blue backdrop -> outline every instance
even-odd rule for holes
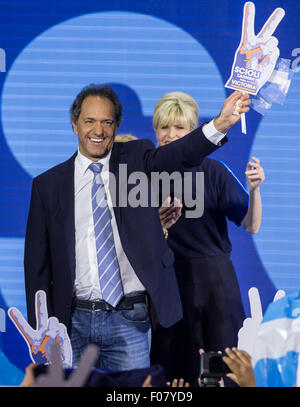
[[[200,109],[200,121],[206,121],[218,113],[224,99],[231,91],[223,87],[229,77],[234,54],[240,40],[244,1],[216,0],[109,0],[70,0],[34,1],[0,0],[0,49],[0,82],[1,104],[0,133],[0,384],[17,384],[22,377],[24,368],[30,363],[26,344],[6,315],[9,306],[15,306],[26,316],[23,264],[24,237],[30,196],[32,177],[66,159],[75,151],[77,142],[70,125],[68,113],[72,101],[81,88],[90,83],[111,83],[118,93],[124,107],[124,118],[119,133],[128,133],[155,141],[151,120],[155,103],[166,92],[177,90],[189,93],[198,101]],[[300,290],[299,210],[300,186],[299,134],[300,80],[297,72],[294,77],[284,106],[274,105],[266,115],[262,116],[252,110],[247,115],[247,135],[242,135],[239,124],[229,133],[230,141],[213,156],[225,162],[246,187],[244,172],[248,158],[254,155],[260,158],[266,174],[266,180],[261,188],[263,203],[263,222],[259,235],[253,236],[230,224],[234,263],[237,271],[246,312],[249,316],[248,288],[255,286],[259,289],[264,310],[279,288],[288,292]],[[280,56],[295,61],[300,43],[300,3],[296,0],[256,0],[255,30],[257,34],[275,7],[284,7],[286,14],[274,35],[279,39]]]

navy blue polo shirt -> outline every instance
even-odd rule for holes
[[[185,215],[186,210],[194,210],[190,208],[183,207],[182,214],[178,221],[169,230],[168,243],[176,256],[191,258],[199,258],[217,256],[230,253],[232,248],[228,234],[227,223],[227,219],[234,222],[238,227],[247,213],[249,196],[247,192],[228,167],[221,162],[210,158],[205,158],[200,166],[195,167],[190,170],[193,173],[192,178],[192,188],[195,192],[196,184],[196,171],[204,172],[204,214],[199,218],[186,218]]]

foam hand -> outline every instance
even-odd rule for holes
[[[53,317],[48,318],[46,295],[44,291],[41,290],[36,292],[35,301],[35,308],[37,325],[35,330],[29,325],[19,310],[14,307],[9,308],[8,314],[28,345],[30,356],[33,362],[39,364],[48,364],[50,361],[50,347],[53,342],[57,342],[60,348],[64,367],[70,367],[72,364],[72,351],[70,339],[69,339],[65,325],[59,322],[57,318]]]
[[[253,355],[253,351],[254,345],[259,327],[263,318],[263,315],[261,301],[258,289],[254,287],[249,289],[248,293],[250,305],[250,309],[251,317],[244,320],[243,327],[239,330],[238,335],[238,344],[237,348],[244,351],[248,352],[251,357]],[[273,302],[283,297],[285,293],[282,289],[276,292]]]
[[[256,95],[259,90],[269,78],[271,76],[280,52],[278,46],[278,39],[272,35],[285,14],[285,11],[281,8],[275,9],[259,33],[256,36],[254,31],[255,9],[255,5],[251,2],[247,2],[244,6],[241,41],[236,51],[230,79],[227,82],[225,86],[233,89],[240,90]]]
[[[78,367],[72,372],[68,378],[64,378],[64,372],[62,366],[61,354],[60,349],[58,343],[53,342],[50,347],[51,348],[50,359],[50,365],[46,374],[39,375],[35,382],[34,387],[80,387],[84,386],[87,380],[98,357],[99,352],[98,348],[94,345],[89,345],[85,350],[83,354],[80,359]]]

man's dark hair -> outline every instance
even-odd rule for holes
[[[115,121],[118,128],[120,124],[122,119],[122,106],[116,94],[110,85],[104,85],[90,84],[81,90],[81,91],[76,97],[71,107],[70,112],[71,121],[77,123],[81,110],[82,103],[86,97],[91,96],[96,96],[107,99],[111,101],[115,108]]]

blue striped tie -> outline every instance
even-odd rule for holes
[[[120,274],[119,265],[116,253],[112,228],[111,223],[111,215],[107,204],[107,200],[104,185],[100,173],[103,166],[101,163],[93,163],[88,167],[93,171],[94,176],[91,193],[92,201],[92,206],[96,244],[97,258],[99,277],[103,300],[115,307],[123,295],[123,289]]]

